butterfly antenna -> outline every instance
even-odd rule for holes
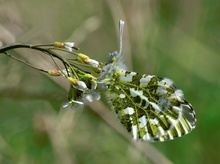
[[[119,26],[120,38],[119,47],[120,45],[119,49],[119,53],[121,56],[122,48],[122,43],[123,33],[124,25],[124,21],[122,20],[119,21]]]

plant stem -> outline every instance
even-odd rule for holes
[[[32,68],[43,72],[47,73],[49,72],[42,69],[36,67],[28,63],[27,62],[15,57],[7,52],[5,52],[6,55],[11,58],[25,64],[26,65]]]
[[[19,48],[25,48],[37,50],[43,52],[48,55],[52,56],[59,59],[61,61],[62,61],[63,64],[66,70],[67,70],[67,66],[69,65],[68,62],[59,55],[53,51],[52,51],[49,49],[39,47],[39,46],[43,46],[43,45],[39,45],[35,46],[29,44],[25,44],[19,43],[18,44],[8,45],[4,47],[1,47],[0,49],[0,53],[5,53],[7,51]],[[45,45],[46,46],[51,46],[54,44],[47,44],[49,45]],[[18,59],[17,57],[16,59]]]

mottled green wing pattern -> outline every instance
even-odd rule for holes
[[[194,129],[196,124],[196,120],[194,111],[191,105],[184,99],[182,91],[176,88],[173,83],[170,79],[155,77],[157,76],[151,75],[139,74],[135,72],[131,72],[120,69],[112,73],[110,79],[106,93],[108,99],[112,109],[115,111],[122,124],[126,127],[128,131],[132,133],[133,139],[136,140],[157,141],[162,141],[171,140],[177,137],[180,137],[188,133]]]

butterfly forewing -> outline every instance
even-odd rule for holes
[[[123,70],[118,70],[111,74],[110,79],[106,93],[112,109],[115,111],[122,124],[126,127],[128,131],[132,133],[134,141],[139,139],[149,141],[162,141],[171,140],[177,137],[179,137],[188,133],[195,128],[196,121],[195,114],[191,105],[184,99],[182,91],[176,88],[173,83],[170,79],[155,77],[157,76],[151,75],[139,74],[135,72],[131,72]]]

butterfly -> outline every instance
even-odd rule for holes
[[[108,55],[105,65],[102,70],[103,73],[99,79],[104,85],[106,98],[111,108],[116,114],[122,124],[126,127],[129,132],[131,132],[134,140],[141,140],[154,142],[157,141],[161,142],[169,140],[172,140],[177,137],[180,137],[192,131],[196,126],[196,117],[192,105],[185,100],[183,94],[182,90],[176,88],[172,80],[165,78],[161,78],[154,75],[139,74],[139,73],[127,71],[125,66],[122,61],[121,48],[119,52],[113,52]],[[120,47],[122,47],[122,42],[123,20],[120,23]]]

